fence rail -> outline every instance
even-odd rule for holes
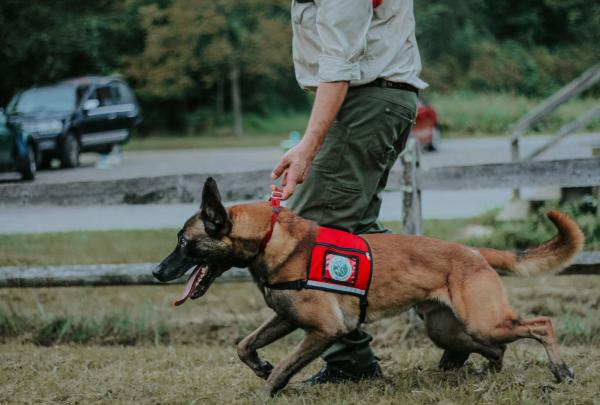
[[[420,167],[419,150],[415,142],[402,157],[402,170],[391,174],[388,184],[388,191],[403,191],[403,224],[405,233],[420,234],[422,229],[421,206],[421,190],[455,190],[485,188],[505,188],[529,186],[545,186],[578,187],[600,185],[600,159],[582,159],[550,161],[522,162],[424,169]],[[91,182],[68,183],[59,185],[29,184],[7,185],[1,187],[3,203],[45,204],[58,202],[63,205],[136,204],[199,201],[201,185],[210,174],[188,174],[184,175]],[[153,264],[26,267],[0,267],[0,287],[27,287],[93,285],[131,285],[156,283],[151,274]],[[213,174],[219,184],[224,199],[229,201],[252,200],[261,199],[266,195],[265,182],[269,177],[269,171],[261,170],[241,173]],[[588,252],[580,255],[574,265],[567,269],[566,274],[600,274],[600,252]],[[239,268],[223,274],[222,281],[247,280],[249,274]]]

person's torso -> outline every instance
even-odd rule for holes
[[[421,89],[428,85],[418,77],[421,70],[421,62],[415,34],[415,21],[413,11],[413,0],[384,0],[381,4],[373,9],[373,16],[363,46],[363,50],[359,60],[360,70],[360,79],[350,81],[352,86],[368,83],[378,78],[382,78],[395,82],[407,83]],[[317,28],[317,11],[318,5],[314,2],[300,3],[292,0],[293,54],[296,77],[301,87],[308,89],[316,88],[319,83],[319,57],[321,53],[321,42]],[[339,6],[344,7],[341,0]]]

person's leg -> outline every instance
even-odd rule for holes
[[[363,88],[351,90],[339,114],[313,164],[306,180],[298,189],[287,205],[300,216],[316,221],[323,226],[333,227],[356,233],[386,232],[378,219],[381,202],[381,193],[385,187],[389,173],[399,153],[404,146],[416,112],[416,94],[392,89]],[[344,375],[354,379],[380,374],[373,351],[370,347],[371,336],[358,328],[331,346],[322,356],[328,365],[342,372],[342,381]],[[329,375],[322,375],[329,370],[322,370],[321,379],[316,375],[312,382],[324,382],[332,380]]]

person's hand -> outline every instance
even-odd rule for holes
[[[282,176],[283,195],[282,199],[285,200],[292,196],[295,190],[297,184],[301,184],[305,180],[312,161],[316,152],[314,147],[311,147],[308,143],[303,141],[287,151],[282,157],[271,173],[271,178],[276,179]]]

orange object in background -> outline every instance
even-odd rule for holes
[[[411,134],[424,148],[430,151],[434,151],[439,149],[441,141],[441,135],[439,127],[438,115],[434,108],[421,96],[419,96],[419,101],[416,121]]]

